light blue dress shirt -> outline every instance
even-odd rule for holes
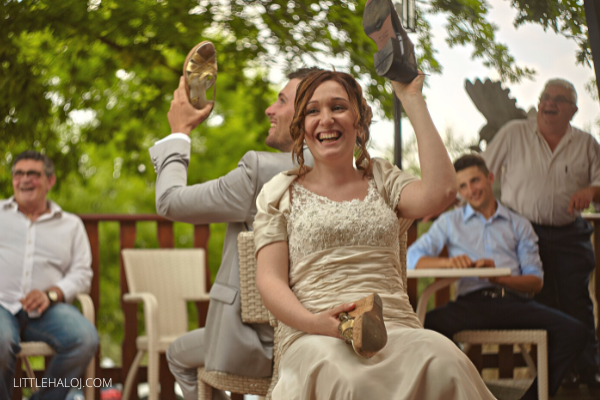
[[[533,275],[543,280],[543,273],[538,246],[538,238],[528,220],[518,214],[511,211],[497,202],[497,209],[494,215],[487,221],[482,214],[475,211],[469,204],[443,214],[434,222],[428,231],[409,247],[407,255],[407,269],[414,269],[419,259],[424,256],[437,257],[445,246],[447,246],[449,257],[468,255],[473,261],[483,258],[493,259],[497,268],[506,267],[511,268],[511,276]],[[481,289],[494,286],[485,279],[473,278],[462,278],[457,283],[457,296],[463,295]]]

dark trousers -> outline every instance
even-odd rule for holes
[[[598,342],[596,336],[592,302],[590,298],[588,286],[591,274],[595,267],[595,258],[590,236],[593,231],[592,226],[581,217],[571,224],[560,227],[552,227],[533,224],[534,229],[539,238],[540,255],[544,271],[544,285],[542,291],[535,298],[538,302],[561,311],[584,323],[587,327],[586,347],[580,356],[576,361],[575,366],[580,373],[587,375],[597,372],[600,363]]]
[[[436,331],[451,339],[457,333],[464,330],[488,330],[533,329],[546,330],[548,335],[549,391],[550,395],[554,395],[559,388],[562,379],[567,370],[583,350],[587,333],[587,329],[583,323],[561,312],[545,306],[531,299],[524,298],[511,294],[507,294],[503,297],[492,298],[482,295],[481,290],[457,298],[457,300],[435,309],[427,313],[425,321],[425,328]],[[523,398],[532,399],[537,398],[537,379]]]

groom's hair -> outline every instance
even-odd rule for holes
[[[290,72],[285,76],[290,80],[294,79],[298,79],[302,80],[316,72],[322,71],[322,69],[318,67],[312,67],[308,68],[300,68]]]

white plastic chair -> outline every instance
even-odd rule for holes
[[[480,331],[462,331],[454,335],[454,341],[458,343],[463,343],[467,344],[464,350],[466,354],[468,351],[468,346],[474,344],[518,344],[530,372],[530,376],[538,378],[538,400],[548,400],[549,396],[548,390],[548,366],[547,343],[547,332],[544,330],[482,330]],[[518,388],[521,383],[510,379],[500,379],[502,380],[486,381],[487,385],[493,385]],[[537,369],[530,355],[523,344],[532,343],[537,345]],[[529,386],[527,385],[521,388],[526,390]]]
[[[158,400],[159,386],[159,353],[165,353],[170,344],[177,338],[188,331],[187,301],[209,301],[209,296],[206,290],[206,274],[205,251],[201,249],[124,249],[122,254],[129,293],[123,295],[124,302],[142,302],[144,307],[145,328],[146,336],[138,336],[136,342],[137,354],[128,372],[123,394],[123,400],[128,400],[141,359],[146,351],[148,354],[148,370],[149,400]]]
[[[26,374],[28,378],[35,378],[34,372],[29,362],[28,357],[43,356],[52,356],[56,354],[54,350],[49,345],[44,342],[22,342],[20,343],[21,351],[15,356],[21,358],[26,367]],[[95,326],[95,310],[93,302],[90,296],[82,293],[77,295],[76,298],[80,303],[84,317]],[[95,357],[93,357],[90,362],[86,370],[85,376],[85,380],[95,378]],[[95,388],[91,385],[85,387],[85,400],[94,400]],[[39,390],[35,385],[36,379],[31,380],[33,385],[32,389],[35,393]]]

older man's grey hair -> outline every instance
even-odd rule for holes
[[[550,86],[556,86],[563,87],[567,89],[571,92],[572,101],[576,104],[577,104],[577,93],[573,85],[573,84],[566,80],[558,78],[554,78],[556,79],[550,79],[550,80],[546,82],[544,89],[542,93],[546,91],[546,89]]]
[[[53,176],[55,171],[54,169],[54,165],[51,159],[44,154],[33,150],[26,150],[19,154],[15,159],[12,166],[11,171],[14,175],[15,166],[19,161],[24,160],[29,160],[42,161],[44,168],[44,172],[47,177]]]

